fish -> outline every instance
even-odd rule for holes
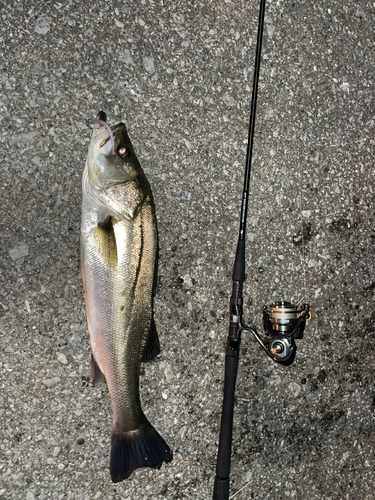
[[[160,353],[160,345],[153,314],[153,299],[156,287],[158,237],[154,202],[151,188],[136,156],[124,123],[109,127],[105,113],[100,111],[96,120],[91,120],[93,131],[82,179],[81,258],[81,268],[91,351],[91,373],[94,383],[106,382],[109,392],[113,416],[110,461],[110,473],[112,481],[116,483],[128,478],[134,470],[144,467],[158,468],[172,460],[172,451],[144,414],[141,406],[139,390],[140,363],[153,359]]]

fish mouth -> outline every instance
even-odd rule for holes
[[[107,118],[105,112],[100,111],[97,116],[97,120],[89,120],[94,126],[92,140],[96,147],[102,150],[103,153],[107,155],[111,153],[113,154],[117,153],[120,157],[124,158],[129,155],[128,148],[121,144],[123,139],[126,134],[126,129],[125,124],[121,122],[111,127],[108,124],[106,120]]]
[[[91,120],[96,123],[96,128],[94,125],[94,136],[95,136],[99,133],[103,132],[105,131],[100,131],[100,127],[104,125],[105,123],[108,127],[114,134],[121,130],[125,128],[125,124],[121,122],[111,127],[108,125],[106,112],[102,111],[99,111],[97,116],[97,120]],[[98,124],[97,125],[96,121],[103,122]],[[106,130],[108,131],[107,127]],[[107,140],[109,139],[108,137]]]

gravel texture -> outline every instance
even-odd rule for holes
[[[215,0],[65,1],[24,0],[0,4],[0,153],[1,157],[0,288],[0,499],[204,500],[212,497],[222,399],[224,352],[227,332],[231,274],[238,231],[259,4],[254,1]],[[318,277],[306,299],[314,311],[292,367],[273,365],[251,338],[243,337],[237,386],[230,494],[239,499],[363,500],[375,498],[374,414],[375,408],[374,135],[375,5],[373,1],[334,0],[308,1],[271,0],[267,3],[247,236],[247,280],[244,288],[246,321],[261,327],[261,307],[277,299],[299,300]],[[79,268],[81,180],[90,134],[85,122],[100,110],[107,112],[111,125],[123,119],[153,190],[157,209],[160,240],[159,276],[155,312],[163,353],[143,368],[141,381],[144,412],[174,450],[174,460],[158,470],[139,469],[124,483],[112,485],[109,474],[111,412],[106,387],[92,385],[89,368],[89,345]]]

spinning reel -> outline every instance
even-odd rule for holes
[[[307,321],[311,318],[310,307],[308,304],[303,304],[301,308],[286,301],[280,301],[263,307],[263,321],[264,333],[266,336],[263,340],[258,334],[255,328],[243,325],[241,321],[242,315],[242,310],[236,304],[232,304],[234,314],[231,314],[232,334],[236,333],[228,338],[228,348],[231,349],[235,348],[235,344],[240,342],[241,332],[246,331],[252,333],[258,342],[270,358],[277,363],[288,366],[293,363],[296,353],[297,347],[294,339],[302,339]]]
[[[274,361],[284,365],[290,365],[294,360],[296,352],[296,345],[294,339],[302,339],[306,323],[311,317],[309,305],[304,303],[299,310],[298,305],[293,305],[285,300],[271,304],[269,307],[263,306],[263,324],[265,335],[269,338],[263,342],[264,347],[269,355]]]

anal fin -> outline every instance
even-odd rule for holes
[[[94,357],[92,351],[91,353],[90,362],[91,376],[94,382],[94,383],[98,383],[102,382],[106,383],[106,380],[104,375],[100,369]]]
[[[158,336],[155,323],[154,318],[152,317],[150,329],[146,344],[141,360],[143,362],[151,360],[155,358],[160,352],[160,345]]]

